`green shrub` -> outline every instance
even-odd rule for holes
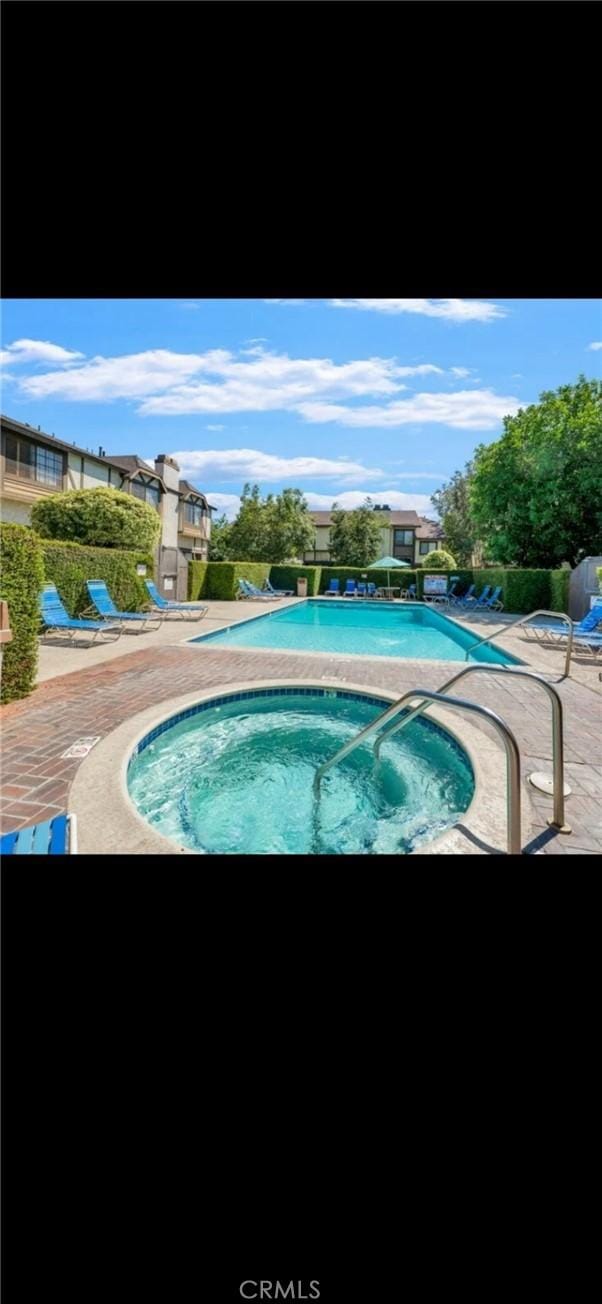
[[[567,614],[569,613],[569,598],[570,570],[566,569],[553,570],[549,574],[550,585],[549,602],[549,609]],[[598,574],[600,579],[602,579],[602,568],[600,568]]]
[[[206,589],[207,571],[210,563],[204,561],[194,560],[188,563],[188,581],[187,596],[189,601],[195,601],[206,596]]]
[[[420,566],[430,571],[440,571],[444,570],[455,569],[456,563],[452,554],[442,549],[435,549],[423,557],[420,562]]]
[[[153,577],[153,560],[147,553],[105,548],[86,547],[72,542],[64,542],[44,539],[40,541],[46,580],[55,584],[60,596],[71,616],[79,616],[83,610],[91,605],[86,586],[86,580],[99,579],[104,580],[115,603],[119,610],[132,611],[139,610],[150,602],[143,577],[137,576],[136,569],[137,564],[146,564],[148,579]]]
[[[130,494],[110,487],[93,488],[54,493],[34,504],[31,511],[31,526],[44,538],[75,542],[92,547],[116,548],[151,552],[157,542],[161,531],[160,515],[154,508]]]
[[[277,589],[292,590],[296,595],[297,579],[303,577],[307,578],[307,596],[314,596],[319,593],[321,566],[299,566],[283,564],[278,564],[271,567],[269,578],[273,587]]]
[[[0,700],[4,703],[26,697],[35,686],[38,659],[39,595],[44,580],[43,561],[39,538],[29,527],[3,522],[0,526],[0,598],[8,603],[9,621],[13,636],[12,641],[3,645],[1,688]]]

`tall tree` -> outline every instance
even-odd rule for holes
[[[300,558],[313,541],[314,529],[305,498],[299,489],[286,488],[278,495],[269,494],[266,499],[262,499],[258,485],[245,484],[241,497],[241,506],[236,520],[229,526],[225,548],[228,559],[279,563]]]
[[[579,376],[577,383],[542,393],[538,402],[504,419],[504,435],[493,444],[477,448],[470,491],[471,512],[489,557],[504,564],[513,563],[528,567],[555,567],[565,560],[575,566],[585,555],[599,552],[602,546],[602,382]]]
[[[470,487],[474,471],[473,462],[468,462],[463,471],[456,471],[447,483],[431,495],[431,501],[441,520],[445,536],[445,541],[459,566],[470,566],[481,558],[478,555],[480,550],[470,504]]]
[[[228,544],[231,526],[224,513],[211,522],[211,537],[210,537],[208,558],[212,561],[222,561],[227,559],[228,555]]]
[[[337,508],[337,503],[333,504],[330,538],[330,549],[332,560],[336,563],[347,566],[358,567],[367,566],[379,558],[383,546],[381,533],[385,518],[384,514],[374,510],[372,500],[368,497],[360,508],[345,511]]]

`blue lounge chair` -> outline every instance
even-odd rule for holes
[[[599,650],[602,646],[602,600],[595,604],[580,622],[573,622],[573,646],[585,652],[590,651],[592,655],[597,656]],[[525,637],[543,642],[564,643],[569,635],[565,624],[530,624],[522,626],[522,631]]]
[[[374,597],[376,593],[376,584],[373,582],[367,582],[367,596],[370,598]]]
[[[153,605],[166,616],[173,614],[183,619],[200,619],[207,613],[208,607],[199,603],[181,603],[165,599],[159,592],[153,581],[145,580],[145,584]]]
[[[347,579],[346,583],[344,596],[357,596],[357,585],[355,580],[351,579]]]
[[[475,607],[483,603],[491,591],[491,585],[485,585],[480,595],[472,594],[467,594],[462,602],[463,607]]]
[[[0,838],[0,855],[21,854],[77,854],[76,819],[75,815],[61,814],[39,824],[24,827],[16,831],[5,834]]]
[[[325,596],[340,596],[340,582],[338,578],[331,578],[327,589],[325,592]]]
[[[498,611],[502,611],[504,605],[500,598],[500,595],[502,591],[502,586],[497,586],[489,596],[483,599],[478,600],[476,606],[480,609],[486,609]]]
[[[78,633],[88,633],[92,635],[87,646],[91,646],[99,636],[105,641],[116,641],[121,635],[121,626],[115,623],[110,624],[105,621],[77,618],[71,618],[62,602],[54,584],[45,584],[40,594],[40,612],[45,634],[58,633],[68,636],[73,640]]]
[[[265,591],[273,597],[294,596],[294,592],[291,590],[279,590],[274,588],[268,578],[265,579]]]
[[[106,583],[101,580],[90,580],[85,583],[93,605],[89,610],[96,609],[102,618],[111,621],[118,621],[126,628],[133,628],[138,634],[153,628],[159,628],[163,619],[163,614],[156,611],[132,612],[123,612],[118,610],[109,593]]]
[[[400,598],[404,600],[416,600],[416,583],[410,583],[406,589],[402,588],[400,594]]]
[[[460,607],[464,607],[466,603],[470,603],[473,599],[473,596],[476,585],[474,583],[470,585],[465,594],[456,599],[455,604]]]
[[[367,592],[367,584],[361,581],[357,583],[357,595],[361,597],[365,597]]]
[[[239,598],[255,600],[274,601],[273,595],[263,592],[246,580],[239,578],[238,582],[239,590],[238,594]]]
[[[456,580],[452,582],[447,595],[448,601],[450,606],[456,605],[459,601],[459,599],[456,592],[459,581]]]

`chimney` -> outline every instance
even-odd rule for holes
[[[180,468],[177,462],[170,455],[160,454],[155,458],[155,471],[162,479],[165,485],[166,489],[174,491],[178,494],[179,488],[179,476]]]

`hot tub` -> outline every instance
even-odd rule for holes
[[[384,744],[377,764],[373,750],[375,734],[324,775],[319,803],[314,797],[313,782],[317,768],[389,704],[386,699],[345,689],[275,685],[212,697],[198,702],[161,721],[140,738],[129,758],[126,781],[130,800],[152,828],[179,847],[202,854],[406,854],[425,846],[456,822],[472,802],[475,778],[467,753],[447,730],[424,715]]]

